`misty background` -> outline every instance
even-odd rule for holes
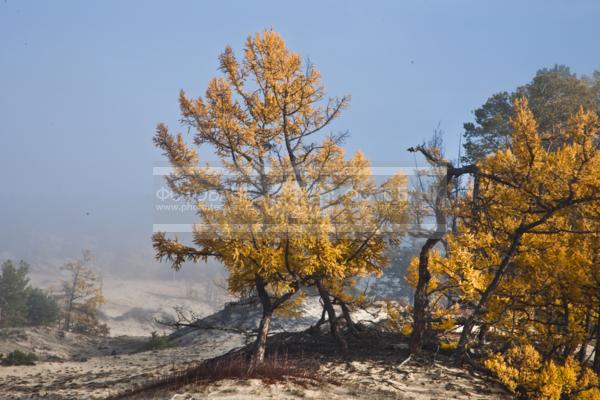
[[[0,0],[0,259],[25,259],[36,270],[52,269],[79,256],[82,249],[90,249],[96,257],[95,265],[105,273],[121,277],[174,277],[167,264],[155,262],[150,238],[155,221],[156,181],[152,167],[166,164],[151,142],[156,124],[161,121],[178,130],[178,91],[183,88],[193,97],[203,94],[209,79],[218,75],[218,56],[227,44],[240,55],[246,35],[271,27],[282,33],[289,47],[318,66],[329,96],[353,95],[350,107],[335,124],[335,129],[351,131],[346,147],[349,154],[361,148],[371,161],[410,165],[414,159],[405,149],[429,138],[436,126],[443,130],[447,156],[457,158],[463,122],[472,121],[472,112],[495,92],[512,89],[529,81],[538,69],[563,63],[579,74],[589,74],[600,66],[598,43],[589,39],[600,37],[598,1],[508,1],[495,3],[473,1],[365,2],[305,1],[292,8],[284,2],[188,2],[118,1],[90,2],[62,1],[45,2]],[[182,270],[175,279],[211,277],[223,272],[215,262]],[[201,149],[201,159],[210,161],[211,155]]]

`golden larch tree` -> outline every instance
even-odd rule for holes
[[[186,261],[196,262],[214,256],[229,270],[228,287],[233,294],[256,294],[263,308],[254,353],[254,362],[262,362],[273,313],[299,296],[303,287],[318,285],[323,295],[343,291],[338,282],[369,274],[377,274],[388,263],[384,253],[385,241],[399,238],[404,214],[404,176],[395,175],[382,185],[375,185],[368,162],[360,151],[348,160],[340,145],[346,135],[322,135],[324,131],[349,103],[349,97],[327,99],[319,73],[313,64],[303,62],[298,54],[290,51],[279,34],[269,30],[247,38],[242,59],[238,59],[228,46],[220,57],[220,69],[224,76],[210,80],[204,97],[190,99],[181,91],[180,102],[183,123],[194,131],[194,145],[211,148],[220,161],[219,169],[200,164],[197,150],[188,145],[181,134],[172,135],[164,124],[159,124],[154,141],[170,160],[173,171],[166,179],[175,194],[198,203],[200,223],[195,226],[192,243],[186,244],[163,233],[155,234],[153,240],[158,258],[170,261],[176,270]],[[219,201],[211,203],[205,200],[207,193],[218,193]]]
[[[67,272],[68,275],[66,279],[62,281],[63,317],[62,328],[67,331],[72,330],[84,333],[93,334],[99,334],[103,335],[108,334],[108,327],[98,321],[98,312],[99,308],[105,301],[103,296],[101,283],[98,276],[88,265],[92,259],[91,252],[83,251],[82,259],[66,263],[61,269]]]

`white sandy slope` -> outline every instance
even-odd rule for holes
[[[143,280],[137,281],[117,279],[112,279],[104,284],[104,294],[106,301],[102,308],[106,322],[109,326],[112,336],[126,335],[131,336],[139,336],[148,335],[149,331],[154,330],[161,332],[169,331],[162,325],[158,324],[155,320],[163,320],[174,316],[174,307],[182,307],[200,317],[208,316],[221,308],[225,302],[231,300],[224,290],[216,286],[212,281],[204,282],[191,282],[180,280],[163,281],[159,280]]]
[[[221,309],[226,302],[233,300],[221,286],[217,284],[214,278],[208,278],[186,279],[174,273],[170,279],[160,279],[142,275],[137,278],[125,278],[105,273],[102,277],[102,288],[105,302],[101,307],[101,321],[107,324],[110,330],[110,336],[149,336],[150,332],[155,331],[165,333],[168,329],[156,321],[172,318],[175,314],[174,307],[182,307],[200,317],[207,316]],[[47,270],[34,270],[30,273],[32,285],[52,291],[58,291],[60,282],[64,277],[59,269]]]

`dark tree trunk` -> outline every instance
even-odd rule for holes
[[[71,327],[71,321],[74,304],[76,293],[76,288],[78,283],[79,277],[79,269],[74,273],[73,278],[72,285],[71,285],[66,309],[64,326],[63,329],[69,331]]]
[[[344,302],[340,300],[339,302],[342,310],[343,315],[349,329],[352,334],[357,335],[358,331],[351,317],[350,312],[348,305]]]
[[[271,321],[272,317],[272,313],[266,312],[263,309],[263,315],[260,322],[258,333],[255,344],[254,348],[253,361],[253,365],[257,365],[263,362],[265,357],[267,341]]]
[[[484,345],[485,343],[486,338],[488,331],[489,333],[490,326],[487,324],[482,324],[480,327],[480,329],[478,335],[478,341],[480,346]]]
[[[562,354],[562,358],[563,362],[567,360],[570,357],[574,355],[578,345],[568,344],[564,346]]]
[[[325,320],[326,314],[326,309],[323,307],[320,319],[319,319],[315,325],[311,326],[308,330],[309,333],[314,334],[319,333],[320,327],[320,326],[326,322],[326,318]]]
[[[422,347],[423,337],[427,327],[427,311],[429,304],[429,300],[427,290],[431,278],[431,274],[428,268],[429,254],[432,248],[439,242],[440,238],[431,238],[426,241],[420,252],[419,258],[418,281],[414,296],[413,313],[413,327],[410,342],[410,353],[419,353]]]
[[[583,364],[585,361],[587,354],[587,347],[589,343],[589,340],[585,340],[581,345],[581,346],[578,353],[577,354],[577,359],[580,364]]]
[[[267,339],[268,337],[273,310],[272,302],[266,290],[264,282],[260,276],[256,275],[255,279],[257,292],[262,306],[262,317],[259,325],[258,334],[254,346],[252,358],[252,366],[260,364],[264,361],[266,351]]]
[[[429,238],[421,250],[419,260],[419,275],[413,303],[413,330],[410,342],[410,349],[411,353],[418,353],[422,347],[423,337],[427,327],[427,309],[429,305],[429,300],[427,294],[427,288],[431,278],[431,274],[428,268],[429,254],[430,250],[444,237],[447,223],[448,222],[444,204],[448,194],[452,193],[453,181],[465,174],[472,174],[476,176],[473,200],[473,214],[475,215],[477,207],[477,202],[479,187],[479,183],[477,175],[478,170],[476,165],[472,164],[457,168],[451,163],[433,154],[423,146],[418,146],[415,148],[412,147],[407,150],[410,152],[421,152],[429,162],[435,165],[446,169],[446,175],[438,182],[437,191],[434,201],[434,211],[436,219],[437,228],[435,236]],[[457,228],[456,227],[453,220],[453,229]]]
[[[345,353],[349,350],[346,341],[342,336],[339,331],[339,327],[337,323],[337,318],[336,313],[330,298],[330,295],[326,288],[322,285],[320,281],[317,281],[317,287],[325,309],[328,315],[331,333],[338,343],[342,352]]]

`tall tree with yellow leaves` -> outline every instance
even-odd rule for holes
[[[301,291],[302,287],[315,285],[326,292],[336,287],[331,283],[378,272],[388,263],[384,254],[385,240],[397,238],[404,213],[404,178],[400,175],[392,177],[383,185],[374,185],[368,162],[360,152],[347,160],[340,145],[346,134],[318,137],[348,104],[349,96],[327,100],[319,73],[313,65],[302,62],[299,55],[288,50],[281,36],[273,31],[266,31],[247,38],[243,57],[239,60],[228,46],[220,57],[220,69],[224,76],[210,81],[204,98],[190,99],[181,91],[180,102],[183,123],[195,131],[195,145],[210,147],[221,162],[220,170],[200,165],[197,151],[187,145],[182,135],[171,135],[164,124],[159,124],[154,142],[166,154],[174,170],[166,180],[176,195],[197,201],[201,223],[195,226],[193,244],[188,245],[157,232],[153,238],[157,258],[171,261],[174,268],[179,269],[185,261],[195,262],[213,257],[221,261],[229,272],[228,285],[231,292],[238,294],[256,294],[262,306],[262,314],[254,350],[254,363],[263,362],[272,314]],[[217,193],[221,200],[212,204],[200,198],[207,193]]]

